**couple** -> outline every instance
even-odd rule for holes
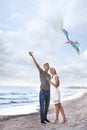
[[[32,57],[33,61],[37,68],[39,72],[40,76],[40,83],[41,81],[40,90],[39,96],[40,110],[40,116],[41,122],[42,124],[46,124],[46,122],[51,122],[47,119],[47,115],[50,101],[50,87],[51,85],[52,94],[53,98],[56,111],[55,122],[56,124],[58,120],[59,111],[60,111],[63,117],[63,122],[67,121],[66,120],[65,113],[64,115],[64,110],[60,102],[60,93],[58,88],[59,86],[59,77],[57,75],[55,68],[52,67],[50,68],[48,63],[45,63],[44,66],[44,70],[42,69],[36,60],[32,52],[29,52],[29,55]],[[48,72],[49,68],[50,70],[51,76]],[[51,77],[52,74],[52,79]]]

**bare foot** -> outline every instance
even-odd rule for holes
[[[59,122],[58,118],[57,120],[56,118],[54,121],[55,124]]]
[[[67,120],[66,116],[63,121],[64,124]]]

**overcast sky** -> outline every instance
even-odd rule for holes
[[[85,86],[87,85],[87,29],[87,0],[32,0],[0,0],[0,85],[32,85],[36,86],[40,84],[39,78],[39,74],[31,58],[28,54],[28,51],[33,51],[36,58],[38,62],[41,66],[42,67],[45,62],[49,62],[50,66],[51,66],[55,67],[57,71],[60,78],[61,84],[61,85],[66,86],[78,85]],[[66,30],[68,30],[71,40],[75,41],[76,39],[80,44],[80,56],[76,53],[72,46],[68,44],[63,44],[67,41],[63,33],[61,32],[60,27],[60,20],[62,20],[63,26]]]

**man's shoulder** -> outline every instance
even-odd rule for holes
[[[40,73],[44,72],[42,68],[40,71]]]

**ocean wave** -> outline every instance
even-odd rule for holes
[[[39,95],[38,90],[39,88],[37,89],[31,86],[32,87],[23,87],[25,88],[17,87],[9,87],[5,88],[7,87],[3,88],[5,87],[0,87],[0,107],[5,107],[10,106],[8,107],[15,106],[20,106],[28,104],[28,105],[37,104],[39,103]],[[61,96],[62,99],[64,99],[68,98],[73,95],[74,95],[80,91],[86,91],[87,89],[86,87],[82,87],[76,86],[78,87],[73,86],[69,86],[71,87],[60,88]]]

